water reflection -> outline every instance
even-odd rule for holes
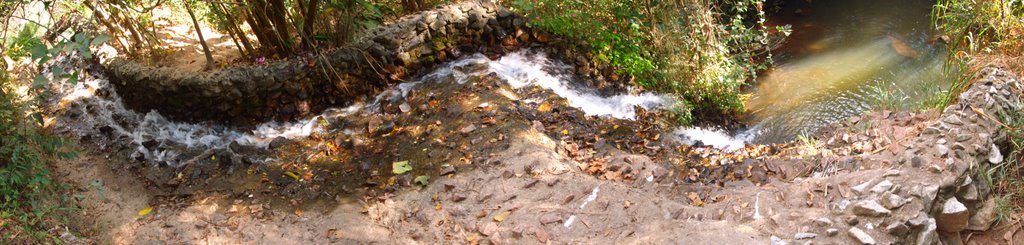
[[[949,86],[941,74],[946,55],[942,44],[931,41],[929,16],[931,1],[794,1],[791,5],[781,6],[775,18],[777,24],[790,24],[794,26],[794,35],[777,52],[777,66],[760,77],[747,104],[749,112],[746,121],[753,126],[737,135],[753,143],[771,143],[789,141],[798,135],[810,133],[825,125],[874,109],[912,109],[931,99],[934,94]]]

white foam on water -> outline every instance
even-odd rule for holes
[[[744,140],[731,136],[723,130],[715,129],[710,129],[695,127],[682,127],[677,129],[673,132],[682,142],[689,145],[693,145],[699,143],[711,146],[729,152],[741,149],[745,146],[746,142]]]
[[[101,128],[109,128],[112,140],[126,142],[108,142],[112,144],[122,144],[129,149],[135,150],[129,154],[133,157],[140,156],[148,160],[159,163],[165,163],[171,166],[181,166],[183,159],[175,159],[183,149],[224,149],[234,142],[240,145],[266,148],[272,140],[278,137],[293,139],[307,137],[318,130],[324,130],[317,124],[326,116],[340,116],[354,113],[361,108],[360,104],[341,109],[330,109],[319,115],[312,118],[288,123],[271,122],[260,124],[250,131],[213,127],[203,124],[196,124],[170,121],[157,112],[151,111],[143,114],[125,108],[123,103],[106,79],[89,77],[72,86],[64,86],[63,95],[58,96],[59,102],[63,107],[60,113],[66,115],[74,114],[79,116],[72,118],[58,117],[58,126],[79,136],[94,135],[101,135]],[[109,96],[98,96],[96,91],[106,91]]]
[[[568,101],[570,106],[582,110],[586,115],[601,116],[607,116],[623,119],[635,119],[635,106],[640,106],[646,109],[651,109],[666,104],[666,99],[659,95],[648,92],[635,95],[631,94],[622,94],[604,97],[589,89],[575,87],[570,85],[573,78],[568,75],[556,74],[556,70],[566,70],[572,68],[567,65],[549,60],[545,53],[526,50],[520,50],[504,56],[496,60],[491,60],[481,54],[476,54],[450,63],[447,67],[438,69],[415,82],[401,83],[397,88],[386,91],[377,97],[373,105],[378,105],[381,100],[386,99],[397,100],[399,96],[404,97],[413,89],[426,81],[442,81],[437,77],[450,76],[454,77],[457,83],[462,84],[468,81],[470,77],[493,73],[503,80],[507,82],[514,88],[522,88],[527,86],[534,85],[547,89]],[[470,69],[466,71],[460,67],[472,65],[486,65],[486,69]]]
[[[554,74],[546,70],[552,67],[567,67],[563,64],[556,64],[550,61],[544,53],[531,53],[527,51],[517,51],[502,57],[496,61],[489,62],[490,71],[494,72],[515,88],[519,88],[531,85],[536,85],[549,90],[569,101],[570,106],[580,109],[587,115],[608,116],[623,119],[635,119],[634,106],[640,106],[646,109],[650,109],[664,104],[666,99],[653,93],[642,93],[638,95],[626,94],[615,95],[610,97],[603,97],[593,92],[585,91],[571,87],[568,82],[568,77]]]
[[[71,117],[58,116],[57,126],[79,136],[100,135],[109,128],[110,139],[99,144],[118,145],[132,150],[131,157],[142,157],[151,161],[177,167],[187,161],[178,156],[191,157],[196,154],[182,155],[185,151],[204,151],[227,148],[233,143],[265,149],[276,138],[301,139],[326,129],[321,123],[325,119],[352,115],[361,111],[376,112],[382,100],[399,100],[424,82],[441,81],[451,81],[452,79],[438,79],[449,77],[460,84],[466,83],[471,77],[493,73],[516,88],[534,85],[547,89],[568,100],[569,105],[580,109],[587,115],[606,116],[625,119],[633,119],[635,105],[650,109],[666,103],[662,97],[652,93],[645,93],[637,95],[625,94],[603,97],[589,89],[570,86],[571,76],[556,73],[570,74],[571,67],[561,63],[550,61],[543,52],[521,50],[507,55],[497,60],[491,60],[481,54],[477,54],[454,61],[415,81],[399,84],[375,96],[375,100],[367,105],[358,103],[346,108],[332,108],[315,117],[293,122],[268,122],[258,125],[252,131],[228,127],[217,127],[199,123],[172,122],[156,111],[141,113],[127,109],[108,81],[102,76],[85,78],[75,85],[61,84],[61,91],[56,97],[63,106],[59,109],[60,115],[76,115]]]

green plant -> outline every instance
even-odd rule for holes
[[[1024,0],[937,0],[932,12],[932,22],[937,29],[943,32],[948,40],[947,62],[944,68],[944,74],[953,80],[945,98],[941,100],[937,107],[942,108],[954,102],[957,96],[970,85],[970,79],[973,75],[976,56],[986,54],[996,54],[1012,57],[1021,57],[1024,53]]]
[[[73,142],[49,134],[41,128],[43,121],[41,106],[50,92],[50,79],[63,79],[65,83],[74,84],[77,80],[79,75],[78,71],[68,72],[56,64],[47,69],[37,69],[47,71],[38,75],[31,81],[25,94],[19,93],[17,88],[27,84],[18,84],[6,71],[0,72],[0,235],[0,243],[14,242],[23,243],[42,241],[51,238],[45,222],[62,216],[53,214],[57,211],[68,210],[59,205],[43,201],[43,196],[55,192],[46,163],[52,158],[74,158],[78,153],[70,149]],[[92,56],[90,47],[104,42],[110,38],[103,35],[94,37],[85,33],[78,33],[70,40],[61,40],[51,46],[39,41],[27,51],[35,65],[42,66],[51,60],[62,55],[75,53],[87,59]]]
[[[523,13],[532,20],[530,25],[550,32],[557,35],[574,39],[585,42],[598,60],[608,62],[630,75],[642,79],[650,78],[655,66],[653,58],[645,49],[645,44],[649,42],[649,36],[644,35],[642,26],[650,24],[643,21],[646,17],[642,7],[635,2],[627,1],[600,0],[594,1],[570,0],[516,0],[512,5],[514,9]]]
[[[653,90],[677,95],[680,109],[672,112],[686,124],[693,118],[691,110],[716,111],[730,113],[742,111],[744,106],[739,88],[748,81],[753,80],[758,72],[770,65],[771,55],[767,50],[769,29],[764,26],[763,0],[736,0],[714,1],[693,0],[677,1],[617,1],[605,0],[593,1],[517,0],[511,4],[512,8],[528,17],[534,27],[584,43],[597,60],[607,62],[633,79],[634,84]],[[772,29],[782,35],[788,35],[789,28],[784,26]]]

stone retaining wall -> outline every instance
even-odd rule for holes
[[[981,231],[988,230],[996,215],[992,186],[985,180],[988,170],[1006,161],[1004,154],[1008,140],[1007,132],[1002,123],[1021,116],[1022,104],[1022,86],[1019,80],[1007,71],[996,68],[985,68],[979,72],[973,85],[959,96],[959,102],[945,108],[938,120],[927,124],[918,136],[903,149],[898,165],[891,168],[910,176],[904,179],[881,175],[852,188],[855,194],[852,214],[866,220],[877,219],[873,209],[886,212],[878,226],[879,232],[863,230],[882,241],[892,241],[898,244],[938,244],[940,240],[947,241],[957,240],[961,231]],[[897,187],[890,191],[867,191],[884,184]],[[880,203],[883,207],[871,206]]]
[[[187,121],[208,121],[241,125],[249,125],[273,119],[286,121],[308,116],[332,106],[344,105],[358,97],[372,95],[374,91],[388,85],[405,80],[439,63],[452,60],[463,54],[481,52],[493,57],[527,45],[551,44],[560,42],[543,33],[531,31],[523,17],[495,4],[487,2],[468,1],[463,3],[441,7],[403,18],[391,24],[367,31],[363,38],[323,56],[304,57],[262,65],[247,65],[206,72],[183,72],[170,68],[157,68],[122,59],[116,59],[105,64],[105,72],[129,107],[140,112],[155,110],[174,120]],[[587,69],[579,69],[588,76],[600,76],[610,70],[606,65],[595,67],[589,59],[563,48],[555,51]],[[559,45],[542,45],[548,48]]]

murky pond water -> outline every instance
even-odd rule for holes
[[[776,66],[761,76],[752,90],[753,96],[747,103],[748,114],[745,120],[751,127],[738,133],[737,138],[752,143],[775,143],[789,141],[800,135],[812,133],[820,127],[875,109],[913,109],[934,99],[935,94],[948,88],[948,82],[942,75],[942,67],[945,61],[944,45],[936,41],[930,26],[930,13],[933,1],[918,0],[907,1],[874,0],[858,1],[836,0],[816,0],[812,1],[789,1],[777,7],[775,14],[769,16],[770,25],[792,24],[793,33],[780,48],[774,51]]]

